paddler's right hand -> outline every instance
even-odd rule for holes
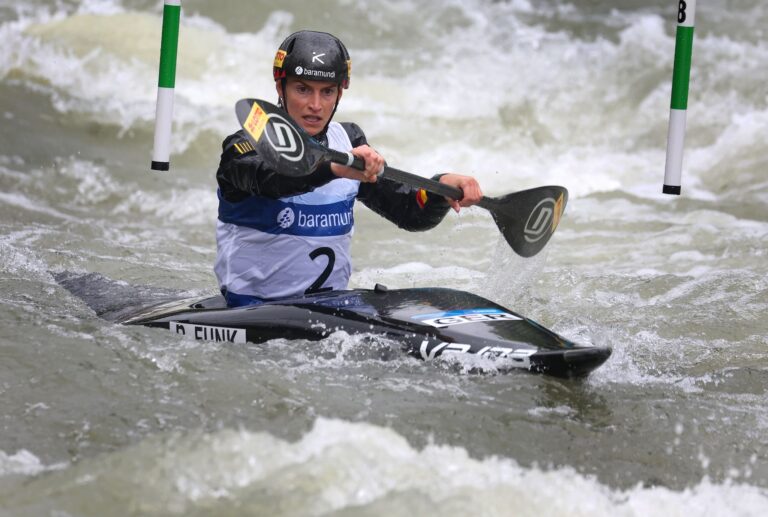
[[[479,184],[474,177],[452,173],[448,173],[441,175],[439,182],[460,189],[463,193],[463,198],[457,201],[446,197],[445,199],[454,210],[459,214],[461,207],[471,206],[479,203],[483,196],[483,193]]]
[[[362,159],[365,161],[365,170],[361,171],[353,168],[334,163],[331,164],[331,170],[336,176],[345,178],[358,180],[362,182],[376,182],[378,175],[383,169],[385,162],[384,158],[372,148],[367,145],[363,145],[350,150],[353,155]]]

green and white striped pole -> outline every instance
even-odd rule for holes
[[[155,126],[154,147],[152,158],[151,169],[159,171],[168,171],[170,164],[170,147],[175,80],[181,5],[181,0],[164,0],[164,6],[159,71]]]
[[[693,42],[696,0],[679,0],[673,74],[669,125],[664,184],[663,183],[663,194],[681,195],[681,177],[689,84]]]

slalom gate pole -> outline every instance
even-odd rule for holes
[[[678,0],[678,10],[676,36],[669,125],[664,182],[662,191],[664,194],[681,195],[681,178],[687,107],[694,29],[696,0]]]
[[[181,7],[181,0],[164,0],[163,19],[159,71],[155,124],[154,145],[151,166],[151,170],[162,171],[168,171],[170,167],[170,147],[175,81],[179,30]]]

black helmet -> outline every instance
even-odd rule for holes
[[[343,43],[337,38],[329,33],[303,30],[294,33],[287,37],[280,46],[275,57],[273,67],[274,81],[286,79],[289,75],[307,80],[335,82],[344,88],[348,88],[351,74],[351,61],[348,53]]]

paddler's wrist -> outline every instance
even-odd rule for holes
[[[446,197],[435,194],[431,194],[428,198],[428,202],[433,206],[437,208],[444,209],[446,213],[451,206],[451,204]],[[430,178],[434,181],[439,182],[442,177],[447,175],[449,173],[438,173],[434,175]]]

